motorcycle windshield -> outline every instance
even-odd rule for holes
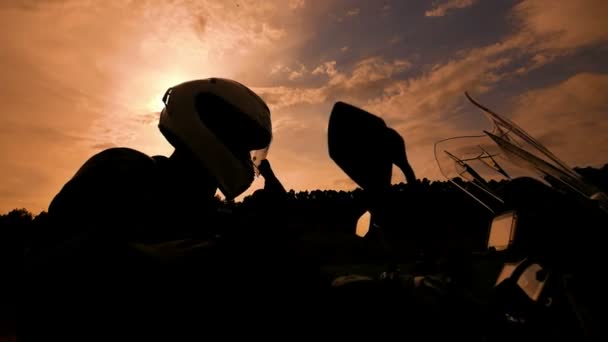
[[[496,193],[494,185],[503,180],[524,177],[534,178],[551,187],[583,198],[596,200],[602,209],[608,211],[608,197],[595,186],[587,182],[575,171],[541,143],[515,123],[505,117],[494,112],[478,103],[467,94],[468,99],[476,106],[481,109],[489,120],[491,128],[478,135],[447,138],[435,144],[435,157],[441,172],[447,179],[454,183],[487,208],[494,212],[497,207],[497,203],[504,203],[501,197]]]
[[[435,144],[435,157],[441,174],[447,179],[493,213],[500,211],[505,200],[497,193],[496,189],[500,182],[524,173],[524,171],[507,166],[508,162],[504,154],[487,135],[452,137],[441,141]]]

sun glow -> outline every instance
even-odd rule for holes
[[[175,72],[160,76],[155,80],[151,80],[149,95],[150,93],[151,95],[147,97],[147,102],[145,103],[145,107],[148,112],[152,112],[156,113],[160,112],[164,108],[164,104],[162,98],[167,90],[169,88],[178,84],[182,83],[191,79],[193,77],[186,77],[185,73],[181,73]]]

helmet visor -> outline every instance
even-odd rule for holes
[[[262,160],[265,159],[272,139],[272,133],[252,117],[243,112],[220,97],[209,93],[204,93],[197,96],[195,104],[200,119],[229,150],[234,156],[237,159],[247,167],[251,169],[256,177],[259,173],[257,168]]]

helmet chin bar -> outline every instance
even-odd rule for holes
[[[230,200],[238,196],[249,188],[254,179],[254,168],[252,164],[245,161],[238,160],[229,150],[222,145],[223,149],[217,148],[225,151],[218,153],[212,153],[208,152],[209,147],[202,148],[198,148],[194,151],[198,158],[212,174],[218,183],[218,187],[225,197]]]
[[[202,163],[217,182],[220,190],[227,199],[233,199],[248,189],[254,179],[254,170],[252,165],[246,165],[244,161],[239,160],[225,145],[221,143],[209,129],[200,121],[195,118],[176,122],[167,120],[164,125],[164,129],[169,132],[176,131],[182,132],[179,138],[184,147],[188,148]],[[161,117],[164,115],[170,115],[167,110],[162,110]]]

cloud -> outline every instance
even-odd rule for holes
[[[153,113],[149,113],[137,115],[133,117],[133,121],[139,124],[149,125],[156,124],[159,120],[160,116],[160,112],[151,112]]]
[[[304,64],[300,63],[296,63],[297,65],[293,67],[286,66],[280,62],[272,67],[270,71],[270,75],[275,75],[273,76],[282,75],[286,75],[288,80],[293,81],[301,78],[308,74],[309,72],[308,68]]]
[[[295,80],[303,77],[308,71],[307,67],[304,64],[300,63],[299,64],[297,70],[291,70],[288,77],[289,80]]]
[[[426,116],[434,116],[447,109],[455,106],[465,90],[470,90],[474,92],[486,92],[496,83],[506,76],[497,71],[512,61],[504,53],[513,50],[516,43],[510,40],[505,43],[466,51],[461,58],[456,58],[434,66],[427,72],[419,76],[395,82],[385,87],[382,96],[373,100],[371,104],[376,110],[388,116],[399,116],[405,108],[414,112],[424,112]]]
[[[360,9],[358,8],[351,8],[353,9],[349,9],[346,13],[347,16],[355,16],[359,15],[360,11]]]
[[[375,82],[389,79],[396,74],[404,71],[411,67],[411,63],[405,59],[396,59],[392,61],[385,61],[384,58],[376,56],[376,57],[367,58],[358,62],[350,75],[336,72],[331,75],[327,73],[330,76],[329,83],[330,88],[347,89],[354,89]]]
[[[0,117],[0,126],[11,130],[0,137],[0,178],[14,179],[3,193],[21,193],[22,197],[0,198],[0,210],[11,209],[3,204],[23,200],[33,204],[27,207],[36,210],[45,208],[54,194],[90,154],[99,149],[111,145],[133,147],[151,155],[172,151],[154,125],[159,99],[167,88],[187,79],[220,75],[237,78],[245,83],[262,79],[258,61],[292,60],[299,47],[313,32],[307,28],[311,23],[303,19],[302,12],[318,10],[305,8],[303,1],[291,2],[299,11],[285,11],[286,3],[282,1],[264,2],[241,0],[238,7],[232,2],[178,0],[158,1],[121,1],[101,2],[88,0],[26,1],[0,1],[0,21],[11,29],[0,32],[3,51],[0,55],[0,71],[5,82],[0,97],[7,115]],[[303,71],[296,65],[288,76],[296,80]],[[21,183],[22,175],[41,181]],[[255,70],[250,77],[236,77],[244,71]],[[66,135],[81,138],[69,140]],[[33,175],[44,172],[44,177]]]
[[[561,51],[543,51],[545,52],[540,52],[533,55],[530,59],[528,64],[518,68],[516,71],[516,74],[523,75],[532,71],[540,68],[552,62],[558,58],[567,55],[567,52]]]
[[[402,41],[403,37],[399,35],[395,35],[391,37],[388,42],[392,45],[396,44]]]
[[[560,83],[543,88],[529,91],[517,97],[512,110],[512,120],[540,141],[560,158],[572,166],[593,166],[598,167],[608,163],[608,134],[608,104],[608,74],[579,73]]]
[[[0,186],[0,213],[8,211],[18,205],[37,212],[46,208],[51,195],[57,192],[67,179],[88,156],[90,150],[82,147],[93,143],[93,140],[80,134],[64,129],[54,128],[39,122],[34,123],[8,122],[7,118],[3,118],[0,122],[0,168],[2,179]]]
[[[504,43],[467,51],[459,58],[435,66],[428,72],[418,77],[402,80],[393,77],[411,67],[411,63],[406,60],[387,61],[379,57],[368,58],[357,62],[349,73],[338,69],[336,61],[324,62],[313,70],[314,75],[327,77],[327,82],[318,88],[301,88],[277,87],[259,90],[262,96],[276,109],[283,109],[300,104],[318,104],[340,100],[349,101],[383,117],[402,134],[408,147],[408,154],[412,164],[419,173],[431,178],[439,178],[432,155],[432,144],[437,140],[460,133],[453,123],[458,120],[458,115],[462,114],[463,94],[465,90],[481,93],[487,91],[504,76],[496,72],[510,61],[501,55],[512,50],[520,43],[514,39]]]
[[[316,104],[324,102],[327,98],[322,88],[297,88],[282,86],[275,87],[253,87],[252,90],[259,94],[265,101],[273,111],[292,106],[302,104]]]
[[[460,9],[468,7],[474,4],[475,0],[449,0],[443,3],[437,4],[432,9],[425,12],[425,17],[441,17],[447,14],[447,12],[453,9]]]
[[[127,145],[154,155],[171,150],[153,124],[157,119],[155,106],[167,87],[188,78],[221,75],[238,79],[260,93],[272,108],[277,137],[272,153],[279,172],[289,186],[303,187],[332,186],[332,181],[340,177],[323,150],[325,114],[333,100],[346,100],[381,115],[402,133],[408,145],[408,154],[417,173],[431,179],[436,175],[431,148],[435,140],[467,131],[472,115],[462,93],[467,89],[475,95],[485,95],[506,80],[517,79],[587,47],[594,47],[607,42],[607,4],[600,0],[561,1],[523,0],[515,4],[508,18],[513,26],[510,33],[491,44],[474,48],[464,45],[429,65],[411,65],[411,55],[380,55],[363,40],[357,43],[357,52],[366,57],[352,64],[351,54],[339,53],[340,45],[323,46],[326,27],[329,13],[339,13],[347,19],[346,8],[320,2],[240,0],[237,7],[234,2],[180,0],[154,1],[150,0],[101,2],[90,0],[30,1],[0,1],[0,21],[12,29],[0,32],[3,52],[0,56],[0,67],[6,87],[0,93],[5,115],[0,117],[0,162],[1,177],[7,180],[1,192],[12,198],[35,203],[34,209],[45,207],[50,197],[93,150],[113,145]],[[563,142],[587,135],[599,146],[594,129],[605,129],[598,97],[593,88],[585,88],[586,83],[605,90],[604,75],[580,74],[568,80],[527,94],[518,101],[514,112],[525,128],[538,133],[545,143],[576,165],[584,158]],[[596,95],[580,104],[584,111],[580,119],[542,114],[543,121],[522,110],[524,103],[531,103],[539,114],[552,107],[554,114],[567,109],[585,92]],[[442,1],[426,12],[435,15],[448,15],[468,1]],[[380,42],[396,44],[401,37],[410,39],[406,31],[392,33],[380,38]],[[560,127],[573,126],[565,133],[560,129],[543,131],[541,124],[553,120]],[[565,100],[558,97],[559,91],[570,94]],[[549,102],[552,96],[564,101],[556,104]],[[387,15],[391,5],[384,5],[382,14]],[[31,187],[25,186],[27,177],[32,178]],[[414,52],[422,56],[435,51]],[[0,206],[10,201],[0,197]],[[607,155],[600,148],[597,155]]]
[[[433,143],[447,137],[477,132],[460,123],[470,121],[471,116],[467,116],[467,103],[463,94],[466,90],[474,94],[483,94],[493,89],[500,82],[513,76],[516,71],[505,71],[515,61],[521,61],[525,54],[520,48],[531,43],[525,37],[514,35],[499,43],[461,51],[448,61],[434,65],[417,76],[385,83],[381,94],[363,103],[364,108],[381,116],[404,137],[408,150],[408,157],[416,172],[431,179],[441,178],[433,156]]]
[[[281,86],[275,87],[259,87],[255,88],[268,103],[276,109],[302,104],[318,104],[340,98],[346,99],[353,98],[367,98],[374,97],[376,92],[381,92],[386,84],[393,82],[392,77],[410,68],[411,64],[408,60],[398,59],[387,61],[377,56],[364,59],[356,63],[350,72],[339,72],[336,67],[336,61],[330,61],[324,62],[313,69],[311,75],[328,77],[326,83],[318,87],[298,88]]]
[[[37,11],[47,9],[47,8],[58,7],[69,9],[76,7],[86,7],[95,3],[91,0],[47,0],[12,0],[14,1],[0,3],[0,9],[9,8],[22,10],[29,11]]]
[[[383,57],[376,56],[364,59],[356,63],[351,73],[341,73],[336,70],[336,61],[332,61],[326,62],[318,66],[313,72],[313,74],[324,74],[329,76],[329,80],[328,85],[332,86],[348,88],[354,88],[359,85],[376,81],[390,78],[394,75],[411,67],[411,63],[405,59],[396,59],[392,61],[385,61]]]
[[[468,133],[467,128],[457,123],[466,120],[466,103],[462,93],[467,90],[474,94],[483,94],[495,88],[503,81],[522,76],[555,61],[577,48],[608,41],[607,30],[599,29],[604,17],[604,5],[592,0],[577,2],[544,2],[540,0],[526,0],[517,5],[512,13],[517,25],[513,33],[497,43],[461,51],[449,60],[435,65],[420,75],[404,80],[387,83],[380,97],[366,101],[365,108],[384,117],[395,126],[414,149],[408,150],[416,170],[430,177],[438,176],[432,156],[432,143],[442,138]],[[596,108],[601,99],[607,95],[592,91],[593,87],[606,89],[604,76],[578,75],[572,79],[544,90],[528,94],[525,102],[536,108],[540,114],[528,124],[552,143],[578,165],[585,160],[594,160],[590,155],[601,156],[608,155],[602,146],[599,152],[590,148],[592,143],[579,145],[566,142],[577,141],[590,134],[605,131],[607,109],[586,111],[590,106]],[[586,91],[588,95],[587,105],[577,102],[584,114],[576,114],[567,110],[573,107],[572,101]],[[542,135],[543,127],[556,120],[557,131],[546,129],[547,135]],[[576,158],[575,150],[583,145],[589,147],[587,155],[581,154]],[[562,129],[571,125],[571,134],[566,139]],[[552,107],[558,115],[552,119],[546,114]],[[564,19],[569,12],[578,14],[573,18]],[[588,139],[598,143],[606,141],[599,138]],[[585,28],[583,20],[587,20],[592,24]],[[552,96],[556,99],[551,106],[548,101]],[[549,6],[547,11],[540,11],[545,4]],[[597,160],[598,165],[607,161]],[[522,65],[516,69],[513,65]],[[562,94],[574,94],[569,97]],[[530,115],[536,112],[530,109]],[[592,122],[598,123],[594,128]]]
[[[289,0],[289,6],[292,10],[304,8],[306,4],[306,0]]]
[[[407,79],[399,79],[398,73],[412,67],[408,61],[388,61],[380,57],[364,59],[355,64],[350,71],[346,71],[334,60],[324,62],[312,69],[312,75],[326,77],[326,83],[316,88],[273,88],[272,102],[279,108],[290,108],[300,103],[313,104],[330,103],[335,100],[347,100],[383,117],[402,134],[408,146],[408,154],[412,164],[418,173],[430,178],[440,178],[432,152],[433,143],[443,138],[468,133],[478,133],[478,127],[467,127],[464,123],[475,117],[470,114],[473,109],[462,94],[469,90],[474,96],[486,93],[496,88],[501,82],[522,76],[557,60],[576,47],[591,45],[605,40],[603,32],[595,31],[590,39],[575,44],[564,38],[552,42],[547,39],[548,32],[561,32],[558,37],[569,37],[578,33],[569,33],[570,25],[566,24],[548,29],[531,29],[540,12],[521,9],[526,8],[536,9],[541,2],[526,0],[514,8],[511,14],[516,26],[512,33],[496,43],[459,51],[450,59],[421,70],[419,74]],[[544,14],[546,20],[553,23],[563,13],[567,12],[569,5],[565,4],[558,10],[552,9]],[[588,16],[593,16],[592,22],[600,19],[603,15],[593,13],[593,1],[586,1]],[[558,92],[565,89],[563,85],[550,93],[558,98]],[[584,121],[570,123],[585,126]],[[565,85],[578,84],[576,79]],[[557,2],[553,7],[559,7],[562,2]],[[577,6],[581,12],[584,5]]]
[[[300,78],[304,75],[302,71],[293,71],[289,74],[288,79],[291,80],[295,80]]]
[[[178,24],[188,31],[192,26],[192,22],[199,23],[202,17],[205,22],[205,30],[196,32],[204,46],[212,46],[217,57],[226,58],[231,54],[246,55],[254,53],[261,47],[275,47],[276,43],[283,41],[288,35],[287,30],[266,18],[279,10],[278,7],[267,4],[263,6],[257,6],[245,1],[238,7],[238,11],[228,7],[228,3],[223,3],[213,7],[209,2],[201,2],[199,6],[189,8],[190,14],[184,14],[186,27],[184,27],[184,23]],[[235,22],[234,18],[239,18]],[[232,17],[232,21],[228,20]]]
[[[607,41],[608,37],[608,2],[600,0],[562,1],[540,0],[525,0],[514,6],[513,15],[519,22],[522,32],[537,37],[540,48],[567,49],[577,48]]]
[[[331,77],[332,76],[336,75],[337,71],[336,70],[336,61],[329,61],[323,63],[315,68],[312,73],[314,75],[320,75],[325,74]]]
[[[107,142],[108,143],[102,143],[94,144],[92,147],[97,150],[105,150],[111,148],[117,147],[115,144]]]
[[[273,65],[270,71],[271,76],[272,75],[280,73],[287,73],[291,71],[291,68],[288,67],[281,63],[280,63]]]
[[[47,126],[43,124],[37,123],[5,122],[7,121],[3,120],[0,126],[0,133],[2,133],[2,147],[10,145],[19,145],[22,140],[14,138],[23,132],[31,133],[36,139],[42,141],[47,140],[59,142],[68,144],[72,144],[89,140],[88,138],[78,134],[77,132],[62,131],[56,128]]]

